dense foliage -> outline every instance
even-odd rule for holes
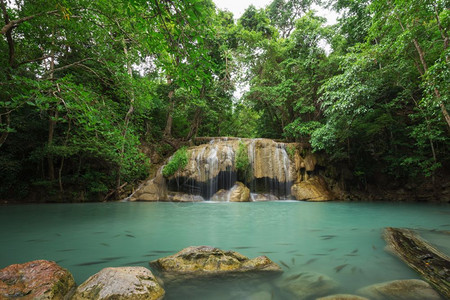
[[[182,169],[187,166],[189,159],[187,148],[183,146],[175,152],[168,162],[163,168],[162,173],[165,177],[169,177],[179,170]]]
[[[398,181],[425,175],[432,179],[450,165],[450,99],[449,42],[450,14],[447,0],[411,0],[343,0],[329,1],[328,6],[342,13],[337,24],[330,26],[311,9],[313,4],[325,4],[310,0],[275,0],[263,10],[250,6],[237,21],[230,12],[217,10],[211,0],[166,1],[160,0],[109,1],[67,0],[12,1],[0,0],[1,17],[0,64],[0,199],[57,200],[99,200],[119,198],[121,192],[146,177],[151,168],[197,136],[218,136],[267,137],[311,144],[314,151],[324,151],[335,165],[345,165],[351,173],[346,178],[365,185],[383,173]],[[239,84],[248,84],[248,90],[239,100],[232,96]]]

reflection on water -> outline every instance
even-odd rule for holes
[[[227,250],[235,250],[249,257],[266,255],[281,266],[285,272],[280,278],[254,282],[234,281],[203,282],[171,287],[167,292],[168,299],[194,298],[199,299],[242,299],[263,292],[275,299],[290,299],[291,295],[279,288],[278,281],[294,277],[303,272],[316,272],[331,277],[341,285],[340,292],[350,293],[366,285],[396,279],[418,278],[416,274],[396,258],[383,250],[385,243],[382,238],[382,229],[387,226],[416,228],[433,243],[448,253],[450,247],[447,233],[450,228],[448,217],[450,210],[449,205],[380,203],[325,203],[281,202],[239,203],[110,203],[84,204],[13,205],[0,207],[1,244],[0,251],[0,268],[13,264],[38,259],[46,259],[55,261],[72,272],[78,284],[82,283],[87,277],[108,266],[148,266],[148,261],[175,253],[186,247],[194,245],[208,245]]]

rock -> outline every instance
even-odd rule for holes
[[[304,159],[304,163],[305,169],[307,172],[311,172],[314,171],[317,161],[316,156],[313,154],[307,154],[305,158]]]
[[[165,292],[154,276],[151,271],[143,267],[118,267],[116,268],[105,268],[89,278],[78,287],[72,299],[74,300],[105,299],[127,299],[134,300],[147,299],[152,300],[163,299]]]
[[[63,299],[75,288],[75,282],[71,273],[67,270],[61,267],[54,262],[45,260],[37,260],[21,264],[14,264],[0,270],[0,299],[10,298],[31,299],[37,299],[41,300],[48,299]]]
[[[167,201],[167,188],[165,179],[161,173],[162,167],[157,173],[157,176],[153,179],[148,181],[130,197],[130,201]]]
[[[220,249],[207,246],[192,246],[182,250],[174,255],[158,259],[150,262],[150,266],[154,268],[160,272],[164,279],[169,281],[191,279],[207,277],[254,274],[278,274],[283,271],[278,265],[265,256],[260,256],[253,259],[250,259],[237,252],[231,251],[224,251]]]
[[[229,201],[230,191],[231,190],[227,190],[221,189],[215,193],[211,198],[210,200],[213,201]]]
[[[293,185],[291,188],[291,193],[297,200],[314,201],[329,201],[334,200],[334,195],[329,191],[325,181],[321,176],[315,176],[306,181],[302,181]]]
[[[295,181],[296,174],[295,169],[295,162],[291,162],[290,158],[285,149],[287,144],[279,143],[269,139],[252,139],[246,141],[249,155],[249,159],[253,166],[252,171],[253,177],[256,179],[268,178],[272,179],[276,179],[281,183]]]
[[[336,294],[334,295],[327,296],[325,297],[318,298],[315,300],[370,300],[367,298],[355,295],[345,294]]]
[[[251,194],[251,201],[257,202],[260,201],[275,201],[280,199],[276,196],[272,194]]]
[[[331,294],[337,290],[339,286],[337,282],[331,278],[325,275],[317,273],[309,272],[304,272],[297,275],[293,275],[286,278],[280,283],[280,287],[285,290],[295,295],[297,300],[298,298],[300,300],[323,296]]]
[[[252,294],[247,298],[245,299],[252,300],[271,300],[273,299],[273,295],[270,292],[266,291],[260,291]]]
[[[199,202],[204,201],[204,198],[198,195],[188,194],[184,193],[170,192],[167,197],[168,201],[179,202]]]
[[[248,202],[250,199],[250,190],[244,184],[240,182],[236,182],[236,183],[232,188],[230,191],[229,201],[232,202]]]
[[[437,292],[425,281],[414,279],[409,280],[398,280],[376,284],[368,286],[358,290],[357,293],[367,297],[373,300],[383,300],[387,299],[406,300],[421,300],[425,299],[430,300],[440,300],[441,298]]]

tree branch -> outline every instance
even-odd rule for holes
[[[62,67],[56,68],[44,74],[46,75],[50,75],[56,72],[64,70],[81,64],[85,61],[92,59],[90,58],[86,58],[81,60],[68,65],[66,65]]]
[[[15,27],[22,23],[39,16],[46,14],[53,14],[58,12],[58,10],[52,10],[54,11],[43,12],[33,15],[25,17],[15,20],[9,21],[9,19],[5,18],[5,24],[0,31],[0,34],[5,35],[9,32]],[[3,14],[5,15],[6,8],[4,8],[4,4],[2,0],[2,4]]]

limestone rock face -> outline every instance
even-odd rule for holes
[[[38,260],[20,264],[14,264],[0,270],[0,299],[17,298],[26,300],[31,299],[43,300],[46,299],[64,299],[71,291],[75,287],[75,283],[72,274],[65,269],[57,265],[55,262],[43,260]]]
[[[303,300],[310,299],[314,299],[314,297],[319,297],[331,294],[337,290],[339,286],[337,282],[331,278],[325,275],[317,273],[309,272],[304,272],[299,274],[290,276],[286,278],[280,283],[280,287],[288,291],[297,297],[295,299]]]
[[[275,263],[265,256],[260,256],[253,259],[250,259],[237,252],[231,251],[224,251],[220,249],[207,246],[192,246],[182,250],[174,255],[158,259],[150,262],[150,266],[156,269],[160,272],[164,279],[169,281],[176,280],[180,280],[229,275],[250,274],[274,274],[281,273],[282,269]]]
[[[287,144],[281,143],[277,143],[269,139],[253,139],[248,142],[248,149],[249,159],[252,165],[252,171],[253,177],[258,179],[263,178],[267,178],[276,179],[280,182],[285,182],[294,181],[296,176],[295,167],[295,163],[290,161],[290,159],[285,149]]]
[[[280,197],[289,197],[292,193],[298,200],[321,201],[334,199],[322,178],[312,175],[320,161],[320,157],[313,153],[305,153],[300,143],[282,143],[267,139],[215,138],[204,144],[187,148],[189,158],[186,167],[175,172],[172,176],[165,178],[162,174],[162,168],[157,172],[157,176],[146,183],[130,197],[130,200],[149,201],[197,201],[181,194],[175,197],[170,194],[174,192],[183,193],[194,193],[203,197],[207,200],[220,201],[230,201],[231,189],[237,180],[244,181],[253,187],[252,192],[261,194],[270,193]],[[249,165],[245,172],[236,168],[238,153],[244,144]],[[231,197],[232,201],[248,201],[245,193]],[[225,191],[215,195],[220,189],[229,189],[229,194],[225,195]],[[242,186],[238,182],[239,188],[233,192],[239,193]]]
[[[427,282],[420,280],[414,279],[409,280],[398,280],[382,283],[376,284],[362,288],[356,292],[373,300],[395,299],[398,300],[420,300],[424,299],[431,300],[438,300],[442,299],[439,295]]]
[[[313,154],[307,154],[305,158],[304,159],[304,166],[306,171],[314,171],[317,161],[316,156]]]
[[[250,199],[250,190],[244,184],[240,182],[236,182],[235,186],[230,190],[230,194],[229,201],[232,202],[248,202]]]
[[[329,191],[325,181],[319,176],[315,176],[306,181],[302,181],[293,185],[291,188],[291,193],[295,198],[296,200],[315,201],[330,201],[334,199],[333,194]]]
[[[115,268],[106,268],[89,278],[78,287],[72,299],[75,300],[83,300],[98,299],[96,300],[117,299],[142,300],[144,299],[155,300],[164,298],[165,292],[154,276],[151,271],[143,267],[119,267]]]
[[[162,174],[160,169],[154,179],[148,181],[138,190],[129,198],[132,201],[140,200],[138,201],[167,201],[168,197],[167,196],[167,190],[166,181]]]
[[[318,298],[315,300],[370,300],[367,298],[355,295],[345,294],[335,294],[337,295],[332,295],[325,297]]]

